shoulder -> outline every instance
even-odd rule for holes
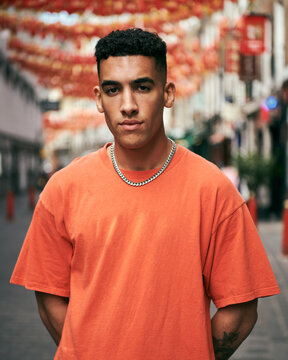
[[[105,148],[103,147],[98,150],[77,158],[73,160],[66,166],[57,172],[50,178],[48,183],[55,183],[53,184],[62,183],[66,183],[73,182],[80,177],[83,181],[83,177],[84,173],[87,176],[91,170],[96,168],[100,166],[104,156],[105,152]]]
[[[86,188],[88,184],[97,179],[97,171],[99,174],[104,166],[103,158],[105,153],[105,147],[84,156],[75,159],[67,166],[53,174],[47,183],[40,195],[40,200],[44,206],[48,209],[54,208],[60,204],[65,204],[77,193],[81,194],[82,190]]]
[[[99,162],[100,162],[103,154],[104,148],[102,148],[98,150],[85,155],[74,159],[72,162],[62,169],[58,171],[55,175],[57,177],[66,177],[70,178],[72,174],[73,175],[81,174],[84,170],[85,173],[87,170],[95,165],[99,166]]]
[[[185,174],[194,178],[197,182],[202,184],[204,186],[208,186],[211,188],[222,186],[234,189],[235,187],[229,179],[215,164],[199,155],[179,145],[179,152],[181,156],[181,167],[185,170]]]
[[[216,171],[218,170],[218,167],[214,164],[208,160],[192,151],[180,145],[177,145],[177,149],[179,153],[179,157],[181,157],[183,167],[184,166],[189,166],[189,167],[193,166],[194,170],[196,168],[205,172]]]
[[[182,161],[178,161],[180,166],[178,171],[190,187],[192,192],[197,194],[204,213],[208,215],[209,211],[213,212],[213,216],[217,215],[217,221],[220,221],[234,212],[245,203],[245,201],[236,187],[232,182],[216,165],[191,151],[182,147],[179,147]]]

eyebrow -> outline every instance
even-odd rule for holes
[[[154,85],[155,84],[154,80],[148,77],[142,77],[144,78],[139,78],[132,81],[131,82],[132,84],[136,84],[148,82]],[[121,85],[121,83],[117,81],[111,80],[104,80],[101,84],[101,86],[102,88],[106,86],[117,85]]]
[[[116,81],[110,80],[105,80],[101,83],[101,87],[112,85],[119,85],[120,83]]]
[[[152,84],[155,84],[154,80],[148,77],[145,77],[137,79],[131,82],[137,84],[141,83],[148,82]]]

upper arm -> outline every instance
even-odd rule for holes
[[[37,302],[39,313],[42,320],[45,324],[50,318],[55,318],[60,320],[61,321],[65,318],[69,301],[69,298],[51,294],[35,291],[35,294]]]
[[[69,298],[51,294],[35,291],[40,317],[56,343],[59,344],[61,337],[63,327],[66,316],[69,300]]]
[[[39,309],[54,309],[60,306],[67,306],[69,302],[69,298],[47,293],[36,291],[35,290],[35,294],[37,302]]]
[[[256,298],[273,295],[278,293],[279,289],[263,245],[261,241],[255,225],[252,221],[247,206],[243,204],[227,218],[219,224],[216,230],[212,235],[203,272],[205,281],[206,292],[213,301],[217,308],[223,308],[230,304],[239,304],[247,302]],[[248,310],[249,306],[243,307]]]
[[[56,294],[63,297],[68,297],[70,293],[71,260],[73,255],[73,245],[67,233],[64,233],[65,223],[62,215],[57,216],[51,213],[43,204],[41,200],[38,203],[33,215],[33,219],[30,225],[21,251],[18,260],[11,278],[11,282],[25,286],[30,289],[45,293]]]

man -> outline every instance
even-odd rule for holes
[[[271,185],[271,210],[280,220],[282,216],[284,202],[287,197],[286,179],[285,178],[287,163],[286,155],[287,139],[287,116],[288,94],[288,80],[284,80],[282,84],[281,89],[277,94],[277,101],[278,103],[276,108],[270,111],[270,117],[269,128],[271,136],[271,153],[274,163],[270,181]]]
[[[96,49],[99,83],[95,88],[97,107],[105,116],[106,122],[114,137],[114,142],[95,152],[76,160],[51,178],[41,195],[11,281],[35,290],[41,318],[54,339],[59,344],[55,359],[84,360],[188,360],[228,359],[253,328],[257,317],[257,298],[277,294],[279,290],[265,253],[244,201],[230,181],[212,164],[175,143],[166,137],[163,124],[163,109],[174,105],[175,85],[166,81],[166,45],[157,35],[137,29],[113,32],[98,42]],[[210,321],[210,302],[211,298],[219,310]]]

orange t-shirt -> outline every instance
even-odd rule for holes
[[[144,187],[132,187],[123,182],[115,171],[106,152],[106,147],[77,160],[55,174],[49,181],[41,195],[11,280],[12,283],[23,285],[30,289],[70,297],[68,309],[61,340],[55,358],[59,360],[203,360],[214,359],[211,335],[210,300],[220,307],[278,293],[279,290],[263,247],[244,201],[234,186],[217,167],[195,154],[177,145],[177,150],[171,163],[161,176]],[[153,171],[134,172],[123,171],[130,180],[139,181],[150,177]]]

